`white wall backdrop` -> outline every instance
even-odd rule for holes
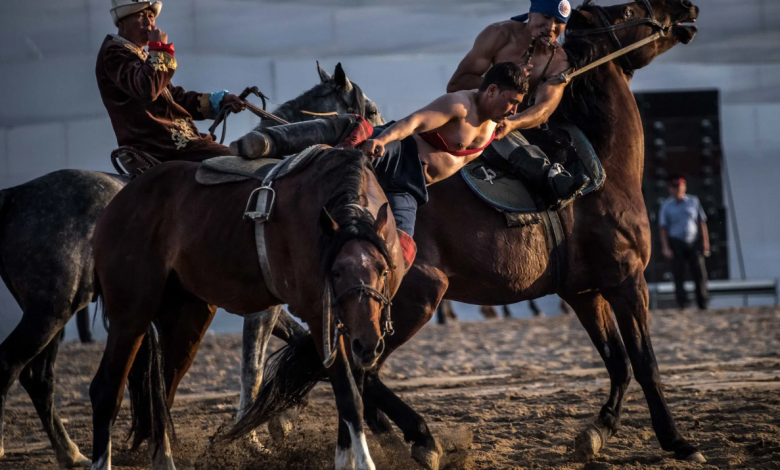
[[[158,24],[175,44],[179,66],[173,83],[198,91],[237,90],[256,84],[278,104],[316,84],[315,59],[331,70],[338,61],[388,118],[399,119],[444,91],[446,82],[482,27],[528,10],[529,1],[409,0],[298,0],[276,1],[242,0],[166,0]],[[0,18],[0,41],[7,45],[0,52],[0,188],[9,187],[61,168],[111,170],[108,154],[117,145],[94,80],[94,61],[105,34],[115,31],[108,12],[109,0],[5,0]],[[738,218],[748,277],[777,277],[780,258],[780,218],[775,216],[780,189],[775,182],[780,172],[780,1],[774,0],[701,0],[700,33],[692,45],[678,47],[635,76],[634,91],[716,88],[721,91],[724,152],[731,172],[735,203],[729,215]],[[0,339],[18,322],[19,309],[3,286],[0,290]],[[232,118],[227,140],[241,136],[257,122],[255,117],[246,113]],[[223,330],[240,325],[239,319],[218,318],[213,328]],[[555,311],[553,299],[542,304],[549,311]],[[203,122],[199,127],[203,132],[211,123]],[[620,3],[602,0],[601,4]]]

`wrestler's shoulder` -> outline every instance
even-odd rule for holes
[[[503,44],[509,41],[512,37],[520,32],[525,28],[525,24],[510,20],[490,24],[483,30],[482,35],[488,36],[490,38],[495,42]]]

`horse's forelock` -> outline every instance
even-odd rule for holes
[[[360,194],[363,188],[365,171],[373,172],[373,168],[366,157],[359,151],[351,149],[332,149],[320,158],[330,159],[333,163],[325,165],[320,175],[321,180],[327,185],[325,207],[339,226],[338,230],[331,236],[322,235],[321,264],[325,274],[329,271],[336,257],[346,243],[352,240],[361,240],[371,243],[382,255],[390,267],[394,267],[387,245],[374,228],[374,217],[368,212],[357,209],[354,205],[362,206]]]

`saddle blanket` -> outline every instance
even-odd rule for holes
[[[222,156],[209,159],[202,162],[196,173],[196,181],[201,184],[212,185],[243,181],[250,179],[263,181],[276,166],[281,165],[274,173],[273,179],[278,179],[291,174],[305,167],[324,150],[331,147],[324,145],[314,145],[299,153],[288,157],[282,160],[265,158],[255,159],[249,159],[237,156]]]
[[[541,197],[528,188],[527,184],[513,175],[492,166],[483,158],[478,158],[464,167],[460,173],[469,188],[490,206],[504,213],[510,226],[534,224],[540,221],[538,214],[547,210]],[[570,124],[562,124],[556,128],[567,132],[571,139],[570,155],[564,168],[573,173],[583,173],[589,176],[591,181],[580,193],[568,200],[560,202],[556,209],[565,207],[576,199],[601,187],[606,177],[604,170],[589,140],[579,128]]]

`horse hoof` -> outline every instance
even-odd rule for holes
[[[268,424],[268,430],[273,440],[279,442],[283,441],[292,430],[293,426],[293,421],[283,414],[280,414],[272,417]]]
[[[420,445],[413,445],[411,449],[411,454],[412,458],[423,466],[427,470],[438,470],[441,457],[443,453],[442,449],[437,440],[435,443],[435,449],[429,449]]]
[[[701,453],[697,451],[683,458],[682,460],[700,463],[705,463],[707,462],[705,458]]]
[[[60,468],[66,469],[83,468],[91,468],[93,462],[82,454],[77,452],[77,455],[73,457],[69,457],[67,461],[60,464]]]
[[[575,459],[584,462],[590,461],[592,459],[597,455],[604,446],[602,436],[598,429],[594,426],[590,425],[586,429],[579,433],[575,439],[574,446],[574,453]]]

